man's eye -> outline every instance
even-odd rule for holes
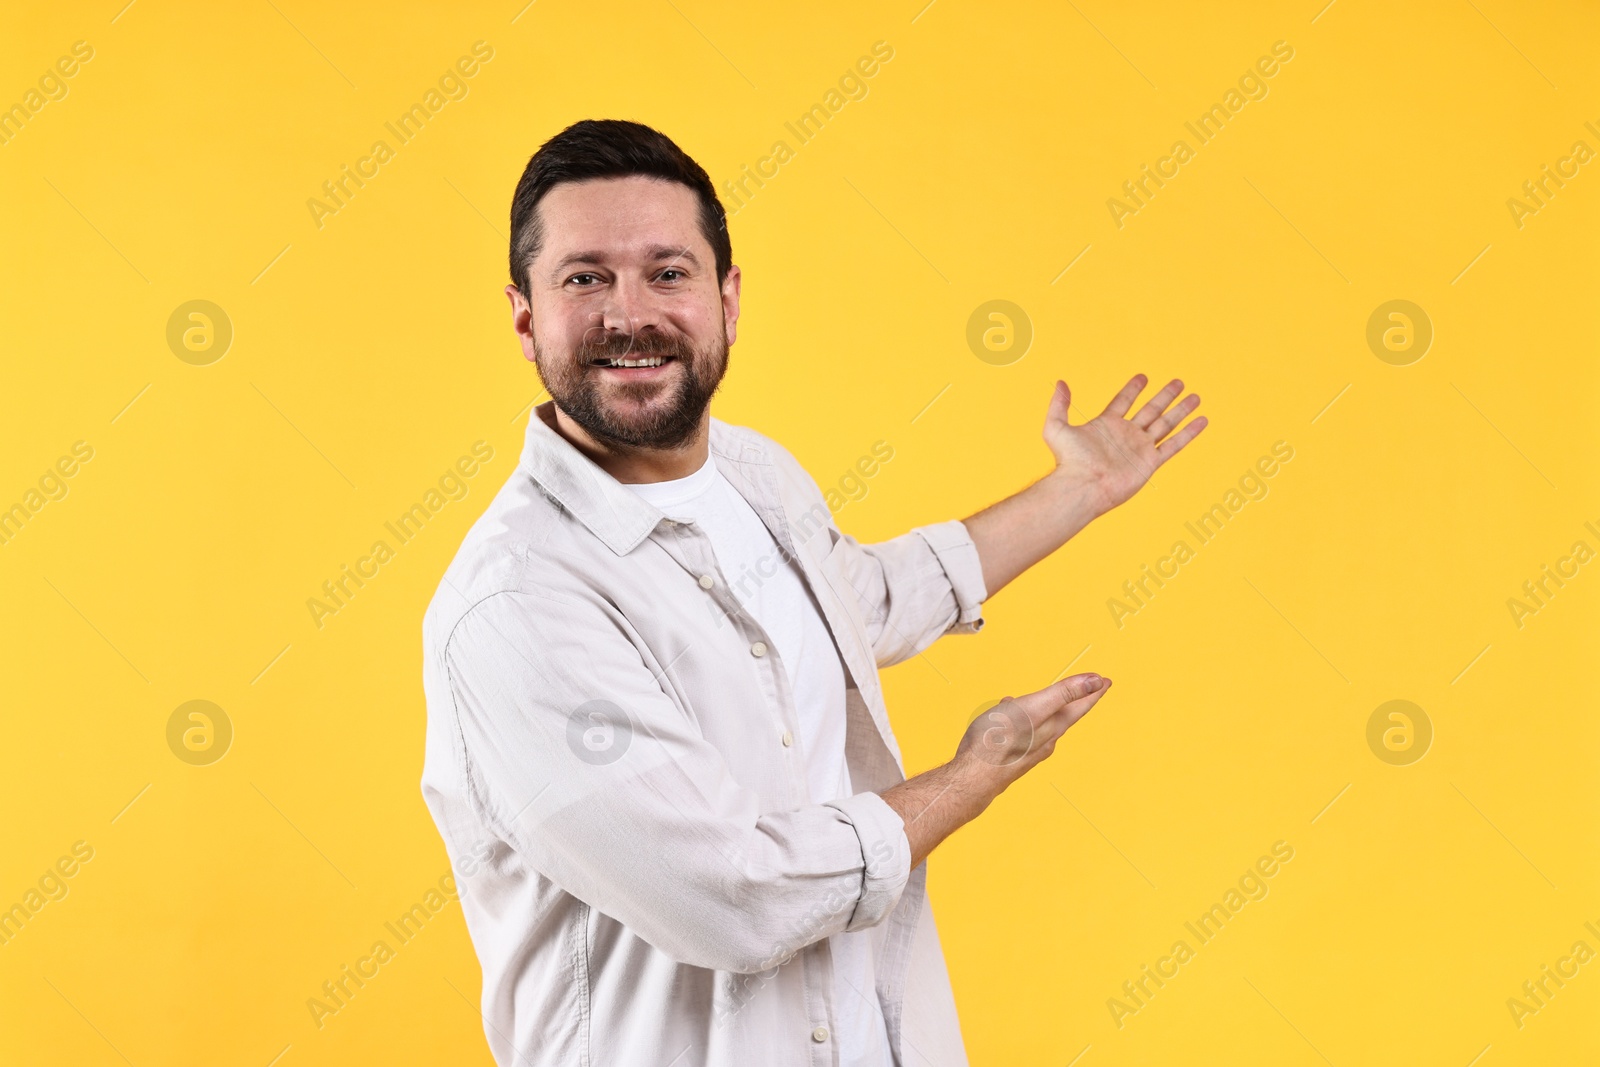
[[[660,278],[667,281],[673,281],[678,280],[685,276],[684,272],[675,268],[668,268],[661,273]],[[674,277],[667,277],[670,275]]]
[[[598,280],[596,275],[588,273],[580,273],[569,278],[569,282],[575,282],[581,285],[586,285]]]

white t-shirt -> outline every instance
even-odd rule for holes
[[[693,522],[709,538],[721,573],[738,603],[765,629],[783,664],[791,686],[800,730],[798,740],[813,804],[852,795],[845,755],[846,718],[844,669],[833,639],[796,563],[787,558],[759,515],[718,470],[711,456],[699,470],[685,478],[651,483],[622,483],[671,519]],[[834,965],[837,1038],[843,1067],[886,1067],[891,1062],[886,1031],[875,988],[869,930],[836,934],[829,938]]]

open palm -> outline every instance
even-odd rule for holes
[[[1202,415],[1173,432],[1198,405],[1201,398],[1192,393],[1175,405],[1184,383],[1174,379],[1130,417],[1126,414],[1149,381],[1142,373],[1130,380],[1099,415],[1079,425],[1070,425],[1071,391],[1064,381],[1059,381],[1049,405],[1043,435],[1056,460],[1061,476],[1081,485],[1104,511],[1130,499],[1148,480],[1156,469],[1192,441],[1208,423]]]

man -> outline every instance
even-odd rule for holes
[[[531,412],[521,463],[461,545],[423,620],[428,733],[422,790],[462,882],[462,908],[484,971],[482,1008],[490,1047],[500,1065],[815,1065],[965,1064],[960,1031],[925,887],[925,856],[1055,748],[1056,739],[1106,692],[1110,680],[1082,673],[1002,704],[970,727],[949,762],[906,781],[876,674],[948,633],[977,633],[984,600],[1134,491],[1205,426],[1175,381],[1127,418],[1145,380],[1136,376],[1096,420],[1070,426],[1068,388],[1058,381],[1043,433],[1058,465],[1035,484],[968,519],[924,526],[878,544],[861,544],[835,527],[817,485],[780,444],[708,414],[737,332],[741,277],[708,175],[663,134],[629,121],[583,121],[552,138],[530,159],[513,198],[509,297],[515,331],[552,397]]]

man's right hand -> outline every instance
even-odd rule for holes
[[[1041,690],[1019,698],[1005,697],[995,706],[979,715],[967,729],[957,748],[956,759],[974,758],[1000,774],[1004,782],[1000,789],[1013,782],[1052,753],[1056,742],[1066,730],[1088,712],[1111,684],[1109,679],[1090,673],[1067,677]]]
[[[1036,692],[1015,698],[1007,697],[978,716],[963,735],[953,760],[885,791],[882,798],[903,818],[914,868],[948,835],[981,813],[1003,790],[1050,755],[1062,734],[1087,713],[1110,687],[1111,681],[1094,673],[1072,675]]]

